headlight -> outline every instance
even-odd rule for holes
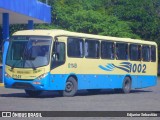
[[[36,78],[39,80],[40,80],[48,75],[46,74],[48,73],[45,73]]]
[[[10,78],[12,77],[7,73],[5,71],[5,77]]]

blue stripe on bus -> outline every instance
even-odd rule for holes
[[[76,76],[78,79],[78,89],[109,89],[118,88],[122,88],[122,86],[125,75],[106,75],[86,74],[76,74]],[[40,80],[29,81],[25,80],[14,80],[11,78],[9,79],[5,78],[5,82],[4,82],[6,87],[10,88],[13,84],[15,82],[23,82],[32,84],[35,88],[35,89],[40,90],[63,90],[65,89],[65,85],[67,78],[71,75],[67,74],[56,74],[52,75],[49,75],[45,78],[41,80],[42,85],[35,85],[31,83],[35,82]],[[132,89],[137,88],[143,88],[147,87],[154,86],[157,84],[157,76],[145,76],[141,75],[137,76],[138,75],[133,75],[131,76],[132,80]]]

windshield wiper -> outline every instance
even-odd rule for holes
[[[11,66],[11,70],[13,70],[17,64],[21,63],[23,60],[19,60],[21,61],[17,61]]]
[[[36,68],[31,60],[29,60],[30,63],[33,70],[36,70]]]
[[[19,60],[21,61],[16,61],[13,65],[12,67],[11,65],[11,70],[13,70],[17,64],[21,63],[23,60]],[[29,60],[32,68],[34,70],[36,70],[36,68],[33,63],[33,62]]]

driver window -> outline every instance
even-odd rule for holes
[[[59,66],[65,63],[65,43],[61,42],[55,42],[53,47],[52,54],[52,64],[51,68],[54,68]]]

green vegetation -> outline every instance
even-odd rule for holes
[[[86,33],[98,34],[103,35],[123,37],[126,37],[142,39],[153,41],[156,41],[159,45],[160,43],[160,34],[159,36],[160,30],[160,0],[48,0],[48,4],[52,7],[52,23],[48,25],[49,24],[45,24],[35,25],[35,28],[46,29],[52,29],[57,28]],[[11,33],[20,29],[26,29],[25,25],[15,25],[11,27]],[[38,0],[45,3],[46,0]]]
[[[160,0],[48,0],[50,6],[52,6],[52,23],[49,25],[36,25],[36,28],[43,28],[48,29],[59,28],[74,31],[87,33],[104,35],[122,37],[127,37],[146,40],[155,41],[160,45],[160,34],[159,36],[160,30]],[[40,0],[40,1],[45,3],[46,0]]]
[[[49,1],[48,5],[52,6],[52,23],[49,25],[36,25],[36,28],[46,28],[44,29],[59,28],[74,31],[88,33],[105,35],[123,37],[137,38],[141,39],[157,41],[157,43],[160,38],[159,34],[160,32],[160,1],[158,0],[47,0]],[[39,1],[45,2],[45,0],[41,0]]]
[[[160,0],[48,0],[48,4],[52,7],[52,20],[51,24],[37,24],[36,23],[35,28],[42,29],[52,29],[57,28],[86,33],[105,35],[112,36],[123,37],[127,37],[139,39],[143,39],[152,41],[156,41],[160,46],[160,34],[159,36],[160,30]],[[24,29],[28,29],[26,25],[12,25],[10,28],[10,34],[18,30]],[[38,0],[45,3],[46,0]]]

